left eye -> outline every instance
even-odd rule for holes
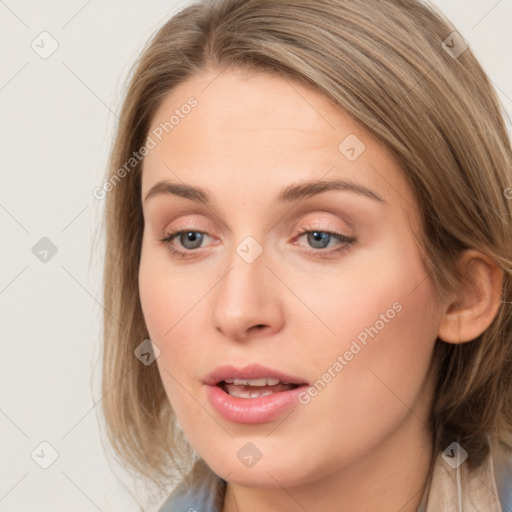
[[[307,240],[308,244],[310,244],[312,248],[317,249],[322,249],[326,248],[331,240],[336,239],[333,233],[326,232],[322,231],[310,231],[305,233],[301,236],[307,235]]]
[[[330,253],[347,250],[355,243],[356,239],[337,232],[307,229],[303,228],[303,231],[298,236],[299,239],[307,234],[307,242],[309,246],[304,250],[311,254],[326,255]],[[328,247],[331,241],[336,241],[339,242]],[[326,252],[325,249],[329,249]]]
[[[178,238],[181,245],[188,250],[192,250],[200,248],[202,242],[206,234],[198,231],[177,231],[179,232],[168,233],[164,238],[160,239],[161,242],[170,244],[174,239],[174,238]]]

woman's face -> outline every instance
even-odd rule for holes
[[[432,392],[430,364],[441,313],[412,231],[420,232],[418,207],[397,163],[378,141],[319,93],[273,75],[226,71],[220,74],[209,72],[183,83],[166,98],[154,117],[149,134],[153,141],[143,164],[142,195],[145,225],[139,276],[141,302],[150,337],[161,352],[156,361],[168,397],[179,422],[196,451],[216,473],[235,484],[289,488],[339,473],[360,463],[373,464],[406,445],[407,451],[428,444],[427,420]],[[183,232],[161,243],[168,233]]]

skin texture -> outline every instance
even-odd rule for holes
[[[145,223],[139,278],[141,301],[150,337],[161,351],[157,364],[171,404],[189,441],[214,472],[229,481],[223,512],[320,510],[361,512],[372,510],[414,512],[419,504],[430,461],[432,438],[426,425],[433,392],[433,380],[430,369],[433,349],[441,324],[453,338],[444,314],[448,304],[439,304],[412,231],[420,232],[417,203],[398,165],[382,145],[341,110],[317,92],[275,76],[230,70],[219,74],[211,70],[182,84],[169,94],[154,117],[151,129],[160,126],[193,95],[199,103],[146,155],[142,179],[142,198],[160,180],[203,187],[213,198],[208,206],[175,195],[156,195],[143,204]],[[217,366],[227,364],[242,367],[254,361],[313,383],[345,353],[360,333],[374,325],[395,303],[401,308],[334,377],[307,405],[297,404],[289,415],[258,426],[228,422],[214,410],[207,399],[203,379]],[[280,189],[306,180],[318,180],[347,179],[376,193],[382,202],[345,190],[330,191],[293,202],[277,203]],[[206,233],[199,249],[187,249],[178,236],[166,245],[159,241],[168,231],[181,230]],[[327,237],[328,248],[321,248],[303,231],[335,231],[356,240],[351,246]],[[352,162],[337,147],[351,133],[363,142],[366,150]],[[237,252],[238,245],[250,235],[264,250],[254,262],[248,264]],[[253,467],[247,468],[236,455],[247,442],[253,443],[263,456]],[[184,259],[169,252],[168,245],[192,255]]]

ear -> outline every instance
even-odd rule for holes
[[[460,283],[458,289],[451,293],[443,309],[439,327],[438,336],[441,340],[450,343],[462,343],[475,339],[488,328],[496,316],[502,297],[503,271],[488,257],[479,251],[475,250],[467,250],[463,254],[459,262],[463,275],[467,277],[464,282]]]

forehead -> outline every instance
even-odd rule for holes
[[[142,183],[143,194],[156,181],[175,177],[213,189],[222,180],[239,183],[240,189],[250,189],[263,181],[283,185],[304,179],[320,179],[328,173],[328,178],[356,179],[364,186],[376,188],[384,193],[411,196],[399,167],[385,147],[340,108],[319,92],[290,80],[268,73],[254,73],[243,70],[226,70],[221,73],[210,71],[194,77],[178,86],[167,95],[152,119],[149,135],[155,139],[156,145],[144,159]]]
[[[317,93],[270,74],[254,74],[238,71],[223,71],[220,75],[207,74],[198,76],[180,85],[167,96],[153,118],[151,131],[165,124],[176,110],[180,110],[193,97],[197,102],[197,106],[174,126],[168,138],[182,150],[192,150],[186,143],[194,138],[195,148],[215,154],[228,155],[246,153],[264,153],[268,151],[307,151],[313,146],[337,147],[336,141],[339,137],[337,128],[332,125],[333,114],[337,109],[330,105],[327,99]],[[197,136],[198,129],[203,133],[202,137]]]
[[[230,116],[235,115],[236,126],[246,129],[269,129],[268,120],[280,117],[283,125],[300,130],[318,129],[322,123],[328,128],[335,129],[324,116],[337,109],[325,96],[312,89],[275,74],[260,72],[256,73],[240,69],[231,69],[218,72],[210,70],[195,76],[180,84],[168,94],[153,118],[153,125],[166,121],[174,110],[185,104],[191,96],[196,98],[199,104],[194,110],[194,117],[200,117],[206,128],[212,131],[228,131],[230,126],[235,133],[237,131]],[[228,117],[230,125],[224,124]]]

